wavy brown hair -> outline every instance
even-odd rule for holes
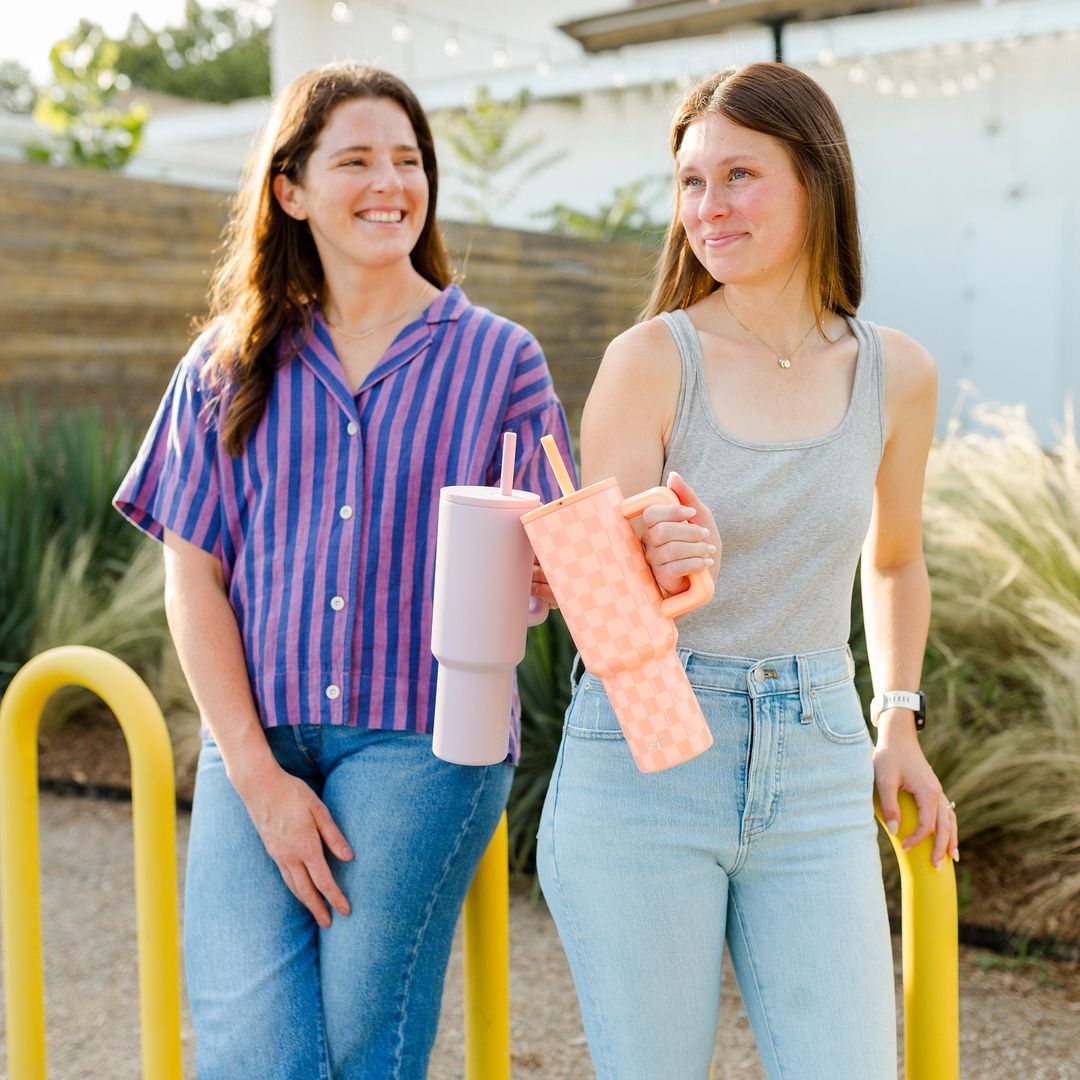
[[[224,255],[211,281],[209,322],[219,326],[205,372],[218,403],[228,387],[228,402],[219,423],[221,441],[228,453],[238,455],[263,414],[276,368],[296,356],[300,342],[311,330],[312,306],[321,301],[324,284],[323,269],[307,222],[294,220],[282,210],[273,192],[274,180],[279,174],[300,185],[313,148],[336,106],[355,99],[387,99],[399,105],[407,115],[416,136],[429,189],[426,221],[410,257],[415,271],[441,290],[451,281],[448,258],[436,221],[438,175],[434,142],[428,120],[416,96],[404,82],[383,70],[346,63],[320,67],[297,77],[281,92],[259,147],[247,165],[225,233]],[[283,331],[296,331],[297,346],[279,357],[274,342]]]
[[[785,147],[809,199],[809,216],[806,240],[812,304],[819,326],[826,311],[854,317],[862,297],[861,250],[853,169],[843,124],[831,100],[817,83],[799,70],[780,63],[757,63],[738,69],[728,69],[711,76],[687,92],[673,119],[670,141],[672,155],[676,159],[688,126],[707,115],[716,113],[745,128],[772,136]],[[720,286],[696,258],[680,221],[680,190],[676,184],[675,205],[649,299],[641,315],[644,319],[698,302]]]

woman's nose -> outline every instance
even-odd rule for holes
[[[375,190],[386,191],[400,190],[403,185],[398,171],[391,160],[376,162],[369,176],[371,185]]]
[[[700,218],[704,221],[711,221],[723,216],[728,212],[729,206],[726,194],[721,187],[708,187],[700,199],[698,213]]]

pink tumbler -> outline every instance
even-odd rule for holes
[[[510,489],[507,475],[502,487],[454,486],[441,489],[436,550],[432,635],[432,651],[438,663],[432,751],[440,758],[461,765],[490,765],[504,760],[508,752],[515,667],[524,658],[527,627],[543,621],[549,611],[542,601],[530,599],[533,553],[520,521],[522,515],[542,504],[537,494]]]
[[[663,770],[690,760],[711,746],[712,736],[675,650],[677,631],[674,619],[711,599],[714,583],[706,570],[692,575],[687,592],[663,598],[629,520],[654,503],[679,501],[672,489],[660,486],[624,499],[614,477],[570,493],[562,477],[563,497],[529,512],[522,523],[587,669],[602,680],[637,766],[643,773]],[[545,448],[551,456],[553,448],[545,439]]]

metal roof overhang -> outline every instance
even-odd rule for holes
[[[597,52],[635,45],[722,33],[736,28],[754,25],[771,27],[778,46],[780,29],[789,22],[810,22],[887,10],[928,6],[927,0],[654,0],[560,24],[558,28],[580,43],[587,52]]]

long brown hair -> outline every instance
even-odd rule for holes
[[[383,70],[350,64],[335,64],[314,69],[294,79],[280,95],[258,149],[248,163],[225,233],[225,253],[211,281],[209,323],[221,322],[206,369],[209,383],[219,398],[227,385],[231,393],[224,416],[219,418],[220,437],[227,452],[237,456],[263,413],[276,368],[296,353],[279,358],[274,343],[281,331],[297,330],[300,341],[311,331],[312,305],[321,301],[325,275],[307,222],[294,220],[282,210],[272,190],[275,177],[282,174],[300,184],[310,155],[335,106],[354,99],[389,99],[403,108],[415,132],[428,185],[428,207],[424,225],[410,257],[415,271],[441,290],[452,280],[447,255],[436,221],[438,176],[434,142],[426,116],[415,95],[404,82]]]
[[[687,127],[707,114],[718,114],[745,128],[772,136],[783,144],[808,195],[809,216],[806,240],[812,305],[819,324],[826,311],[854,317],[862,296],[861,250],[852,162],[842,122],[831,100],[817,83],[799,70],[780,63],[757,63],[738,69],[728,69],[711,76],[687,92],[674,117],[670,140],[672,156],[677,158]],[[676,186],[675,206],[657,269],[652,292],[641,318],[689,306],[713,292],[719,285],[697,259],[690,245],[680,219],[680,194]]]

